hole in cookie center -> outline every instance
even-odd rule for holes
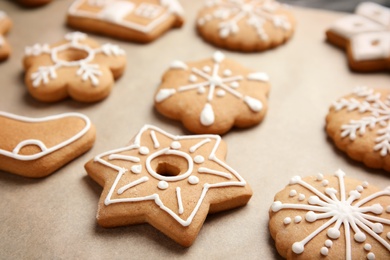
[[[58,59],[69,62],[80,61],[85,59],[89,56],[88,52],[83,50],[72,48],[58,52],[57,57],[58,55]]]
[[[159,175],[166,176],[166,177],[175,176],[179,175],[181,171],[180,170],[179,168],[174,165],[172,165],[168,163],[164,162],[160,162],[157,166],[156,171]]]
[[[180,156],[172,155],[160,155],[153,159],[151,162],[152,169],[159,175],[166,177],[173,177],[178,176],[188,170],[188,163],[186,159]]]

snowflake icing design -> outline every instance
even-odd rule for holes
[[[365,116],[357,120],[352,120],[347,124],[341,125],[341,137],[349,137],[353,142],[358,136],[362,136],[366,133],[366,129],[373,129],[378,126],[381,127],[376,131],[378,136],[375,140],[376,145],[373,147],[374,151],[380,151],[381,156],[385,156],[390,153],[390,123],[389,125],[390,117],[390,95],[386,97],[386,100],[381,100],[381,93],[375,91],[366,87],[357,87],[353,93],[356,97],[364,101],[360,101],[352,97],[348,99],[343,98],[340,100],[334,103],[333,107],[337,111],[345,109],[350,112],[355,111],[365,115],[370,112],[370,116]]]
[[[181,86],[177,89],[171,88],[160,89],[155,98],[155,102],[159,103],[167,99],[173,95],[188,91],[196,90],[198,94],[204,94],[208,87],[207,101],[200,115],[200,121],[202,125],[209,126],[213,124],[215,120],[215,115],[211,104],[214,97],[223,98],[226,94],[230,94],[244,101],[253,112],[260,112],[263,107],[263,103],[259,100],[250,96],[242,94],[237,90],[240,86],[240,82],[246,78],[242,75],[232,75],[232,70],[226,69],[220,72],[220,64],[225,59],[225,55],[222,52],[216,51],[212,58],[214,63],[213,67],[207,66],[200,68],[195,67],[191,68],[191,74],[188,79],[190,85]],[[268,75],[262,72],[257,72],[247,75],[246,80],[268,82],[269,78]],[[183,61],[174,61],[171,65],[171,69],[176,69],[189,70],[188,66]],[[201,82],[198,82],[200,77]]]
[[[208,135],[174,136],[154,126],[146,125],[140,131],[136,137],[134,143],[129,146],[104,153],[95,157],[94,161],[100,163],[113,169],[118,172],[117,176],[110,189],[104,203],[106,206],[116,203],[127,203],[143,201],[154,201],[159,207],[170,215],[179,223],[183,226],[189,226],[201,205],[209,190],[222,187],[243,187],[247,184],[239,174],[225,163],[216,157],[216,152],[222,139],[217,135]],[[167,155],[177,156],[182,158],[187,161],[187,167],[186,171],[175,176],[166,176],[161,174],[153,167],[151,162],[158,157]],[[191,194],[199,193],[198,201],[194,204],[187,200],[181,195],[190,189]],[[170,208],[164,204],[164,201],[171,201],[170,195],[175,194],[177,203],[177,208]],[[141,192],[143,186],[151,182],[155,184],[155,191],[151,190],[149,195],[146,187],[146,192]],[[211,151],[208,158],[204,157],[197,152],[205,147]],[[141,144],[145,138],[150,138],[153,144],[150,148]],[[214,176],[214,180],[209,183],[202,180],[204,175]],[[118,166],[115,161],[126,162],[126,167]],[[192,145],[189,149],[182,143],[192,141]],[[160,192],[171,189],[175,189],[174,193]],[[168,138],[171,143],[166,148],[164,144]],[[210,168],[213,164],[209,162],[216,163],[216,168]],[[207,167],[203,164],[207,162]],[[183,219],[184,214],[187,218]],[[145,196],[139,194],[146,194]]]
[[[215,11],[211,14],[208,14],[198,19],[198,25],[202,26],[206,23],[212,20],[217,19],[221,20],[219,27],[219,36],[222,38],[226,38],[230,35],[237,33],[240,29],[239,24],[240,20],[244,20],[248,25],[253,27],[260,38],[265,41],[268,40],[268,36],[264,29],[264,23],[271,22],[275,28],[280,28],[287,31],[291,29],[291,24],[285,16],[281,15],[275,15],[274,13],[281,5],[273,0],[208,0],[205,6],[212,8],[217,7]]]
[[[315,194],[308,198],[308,204],[296,203],[298,204],[283,203],[279,201],[275,201],[272,205],[271,209],[274,213],[286,209],[297,209],[307,211],[305,218],[306,222],[315,223],[317,220],[330,219],[302,240],[294,243],[292,246],[292,251],[297,254],[303,253],[306,244],[325,229],[327,229],[327,235],[330,239],[325,240],[323,247],[320,250],[321,255],[327,256],[332,247],[333,241],[340,237],[340,229],[342,225],[344,226],[346,254],[344,258],[348,260],[352,259],[351,230],[354,232],[353,239],[358,243],[362,243],[366,241],[366,234],[370,236],[390,252],[390,231],[386,235],[387,240],[383,239],[379,234],[383,233],[384,225],[390,225],[390,219],[376,216],[381,214],[385,211],[388,215],[390,212],[389,204],[386,209],[379,203],[368,206],[363,206],[367,203],[377,198],[385,196],[390,196],[390,187],[384,190],[372,194],[361,199],[362,194],[368,186],[368,182],[362,182],[362,184],[357,186],[355,190],[351,190],[347,197],[345,182],[345,174],[342,170],[338,170],[335,174],[339,183],[340,199],[336,196],[337,190],[332,187],[325,188],[325,193],[323,193],[310,184],[303,180],[299,176],[293,177],[290,181],[289,185],[299,185]],[[322,186],[328,186],[329,182],[322,174],[317,174],[316,182],[321,182]],[[364,246],[365,251],[369,251],[375,246],[367,243]],[[289,225],[292,221],[290,217],[286,217],[283,221],[285,225]],[[375,259],[375,255],[372,251],[367,254],[367,259]],[[288,196],[293,197],[297,196],[297,190],[291,190]],[[299,223],[303,220],[299,215],[294,218],[295,223]],[[305,195],[301,193],[298,197],[299,202],[305,200]]]
[[[73,67],[77,68],[76,75],[82,77],[80,78],[84,81],[90,80],[93,86],[98,86],[99,82],[99,78],[102,74],[98,64],[92,64],[96,54],[101,53],[105,54],[107,56],[120,56],[125,55],[125,52],[118,46],[110,44],[105,44],[99,48],[92,48],[86,44],[80,42],[87,39],[87,35],[80,32],[73,32],[65,35],[66,43],[53,47],[47,44],[36,44],[30,47],[26,47],[25,52],[26,56],[38,56],[42,54],[49,54],[54,65],[48,66],[40,66],[37,71],[31,74],[32,86],[38,88],[41,84],[45,85],[51,80],[57,78],[57,70],[63,67]],[[63,60],[59,58],[58,53],[62,51],[70,50],[73,49],[79,50],[87,53],[87,56],[83,59],[72,61]]]

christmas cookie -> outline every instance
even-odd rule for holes
[[[376,168],[382,168],[390,172],[390,91],[386,90],[376,90],[363,87],[357,87],[353,93],[340,99],[333,104],[326,119],[327,123],[326,128],[327,133],[334,141],[337,147],[348,154],[353,159],[362,162],[369,167]]]
[[[31,118],[12,114],[0,111],[0,170],[1,170],[28,177],[37,178],[47,176],[77,157],[89,150],[92,146],[95,140],[95,130],[89,119],[84,115],[77,113],[67,113],[40,118]]]
[[[85,165],[88,174],[104,188],[98,205],[97,222],[104,227],[111,227],[144,223],[148,223],[153,226],[178,243],[187,247],[193,243],[203,224],[208,213],[214,213],[245,205],[253,194],[250,187],[238,173],[224,162],[226,154],[226,145],[218,135],[174,136],[154,126],[145,125],[140,131],[130,145],[103,153],[97,156]]]
[[[20,3],[25,6],[30,7],[35,7],[39,6],[44,5],[52,1],[53,0],[18,0],[19,2]]]
[[[365,2],[358,5],[354,15],[349,15],[335,22],[326,33],[327,39],[329,42],[345,50],[347,54],[350,68],[357,71],[367,71],[389,70],[390,66],[390,9],[371,2]]]
[[[101,46],[97,43],[89,38],[85,34],[76,32],[66,34],[64,40],[52,45],[44,44],[37,44],[26,48],[25,52],[24,65],[26,71],[25,76],[25,82],[30,93],[33,97],[41,101],[50,102],[54,102],[70,97],[76,100],[84,102],[95,102],[103,99],[108,96],[114,84],[114,80],[120,77],[124,70],[126,63],[125,51],[116,45],[107,43]]]
[[[234,1],[228,0],[207,0],[204,8],[199,12],[197,20],[197,30],[204,40],[222,48],[238,51],[250,52],[261,51],[275,47],[282,44],[292,37],[295,25],[295,20],[289,9],[273,0],[238,0]]]
[[[181,27],[184,21],[182,8],[180,4],[177,0],[76,0],[69,9],[67,19],[68,25],[77,29],[101,34],[130,41],[145,43],[150,42],[157,38],[173,27]]]
[[[4,36],[10,29],[12,25],[12,23],[8,16],[7,16],[5,12],[1,11],[0,12],[0,61],[3,60],[7,59],[9,57],[11,50],[8,42],[7,41],[4,37]]]
[[[288,186],[277,194],[269,212],[270,217],[269,226],[271,234],[275,241],[277,249],[280,255],[287,259],[390,259],[390,185],[387,189],[382,190],[363,181],[345,177],[345,173],[339,169],[335,174],[325,176],[321,174],[303,178],[296,176],[291,179]]]
[[[225,133],[234,126],[242,128],[252,126],[259,123],[265,115],[267,108],[267,97],[270,87],[267,74],[250,70],[231,60],[225,58],[224,54],[217,50],[211,58],[197,62],[185,63],[181,61],[174,61],[167,72],[163,75],[162,82],[157,91],[155,97],[155,107],[162,114],[170,118],[181,121],[188,130],[195,133],[206,133],[221,134]]]

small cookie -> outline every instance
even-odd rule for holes
[[[275,241],[277,249],[280,255],[287,259],[390,259],[390,185],[387,189],[382,190],[363,181],[345,177],[345,173],[339,169],[335,174],[325,176],[321,174],[303,178],[296,176],[291,179],[289,185],[277,194],[269,212],[270,217],[269,226],[271,234]]]
[[[5,12],[4,12],[0,10],[0,61],[7,59],[9,56],[11,51],[10,46],[6,39],[4,37],[5,34],[9,31],[12,26],[12,23],[10,19]]]
[[[352,94],[346,96],[340,99],[333,104],[326,118],[326,130],[328,134],[333,140],[338,148],[347,153],[352,159],[363,162],[367,166],[373,168],[382,168],[390,172],[390,91],[386,90],[376,90],[365,87],[357,87]]]
[[[183,10],[180,4],[177,0],[76,0],[71,6],[68,12],[67,21],[68,25],[77,29],[91,32],[131,41],[144,43],[151,42],[173,27],[181,27],[184,22],[183,14]]]
[[[240,175],[223,161],[226,155],[226,145],[218,135],[174,136],[154,126],[145,125],[129,146],[106,152],[97,156],[85,165],[88,174],[104,188],[98,205],[97,222],[104,227],[111,227],[143,223],[147,222],[181,245],[188,247],[193,243],[203,224],[208,213],[213,213],[245,205],[251,197],[252,192],[249,186]]]
[[[31,118],[12,114],[0,111],[0,170],[1,170],[28,177],[37,178],[47,176],[69,162],[87,151],[92,147],[95,140],[95,129],[87,116],[77,113],[67,113],[40,118]]]
[[[53,0],[18,0],[19,3],[27,7],[35,7],[47,4]]]
[[[295,25],[295,20],[291,12],[283,5],[273,0],[237,0],[233,1],[229,0],[207,0],[204,8],[199,12],[197,20],[197,30],[204,40],[213,44],[219,47],[237,51],[250,52],[261,51],[273,48],[284,43],[292,37]]]
[[[24,60],[25,76],[25,82],[30,93],[33,97],[41,101],[49,102],[53,102],[65,99],[69,96],[77,101],[86,102],[95,102],[103,99],[108,96],[113,86],[115,79],[119,78],[122,74],[126,65],[126,60],[125,51],[118,46],[108,43],[101,46],[99,44],[87,37],[87,35],[79,32],[67,33],[64,40],[52,45],[44,44],[36,44],[30,47],[26,47]]]
[[[187,63],[180,61],[173,61],[170,68],[164,75],[155,96],[155,107],[162,114],[172,119],[180,120],[189,131],[196,133],[205,133],[222,134],[227,132],[234,126],[242,128],[249,127],[257,124],[264,118],[267,108],[267,97],[270,87],[267,74],[260,72],[255,72],[244,67],[232,60],[226,59],[223,53],[217,51],[211,58],[197,62]]]
[[[337,21],[326,31],[327,40],[331,43],[341,48],[346,50],[350,68],[356,71],[368,72],[371,71],[390,70],[390,9],[371,2],[365,2],[358,5],[354,15],[347,16]]]

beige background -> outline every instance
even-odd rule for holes
[[[86,175],[83,164],[98,154],[125,145],[145,123],[154,124],[174,134],[188,133],[179,124],[161,117],[153,109],[153,95],[161,76],[172,60],[179,59],[186,61],[202,59],[211,55],[216,49],[200,40],[194,29],[194,19],[203,1],[182,0],[187,20],[182,29],[171,31],[153,43],[146,45],[139,45],[96,36],[98,41],[118,44],[127,51],[128,66],[124,75],[117,83],[109,97],[100,103],[87,105],[68,100],[53,104],[43,104],[30,97],[23,83],[22,57],[25,46],[37,43],[50,43],[61,39],[65,33],[71,31],[64,23],[66,11],[72,0],[56,0],[49,5],[35,9],[24,9],[10,1],[0,1],[0,8],[8,12],[15,24],[8,37],[13,49],[12,58],[0,64],[0,109],[20,115],[37,117],[72,111],[82,112],[90,117],[97,129],[97,142],[90,151],[47,178],[35,180],[0,172],[0,258],[7,259],[28,258],[65,259],[74,258],[83,259],[172,258],[206,258],[278,259],[278,255],[268,231],[268,209],[272,202],[274,194],[284,187],[292,176],[321,173],[332,173],[340,167],[350,176],[363,179],[382,188],[390,184],[389,174],[383,171],[372,170],[350,160],[342,153],[337,151],[324,132],[324,120],[329,106],[335,99],[350,92],[356,85],[365,85],[373,87],[389,87],[389,73],[356,74],[349,71],[344,53],[324,42],[324,32],[329,25],[343,14],[300,8],[293,9],[299,23],[291,42],[276,49],[262,53],[248,54],[224,52],[230,57],[249,67],[269,73],[272,83],[268,113],[261,125],[245,130],[234,130],[223,136],[229,145],[227,162],[243,176],[253,188],[254,194],[249,204],[245,207],[208,217],[194,245],[187,249],[181,247],[147,224],[113,229],[103,229],[96,225],[95,216],[101,188]]]

